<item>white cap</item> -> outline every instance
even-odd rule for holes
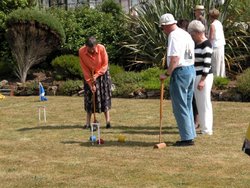
[[[159,27],[161,27],[163,25],[167,25],[176,24],[177,22],[174,18],[172,14],[167,13],[163,15],[160,17],[159,23]]]

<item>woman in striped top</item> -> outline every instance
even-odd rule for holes
[[[205,35],[205,27],[199,20],[195,20],[190,23],[188,27],[188,31],[191,35],[195,43],[195,67],[196,71],[195,88],[195,96],[198,110],[199,114],[199,122],[202,134],[206,134],[211,135],[213,134],[213,112],[211,100],[211,92],[213,81],[213,75],[211,66],[212,46],[210,42]]]

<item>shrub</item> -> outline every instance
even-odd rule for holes
[[[14,92],[14,95],[17,96],[30,96],[35,95],[39,96],[39,83],[35,82],[37,81],[34,81],[30,82],[26,82],[26,83],[22,85],[17,87]]]
[[[63,83],[59,89],[58,93],[61,95],[71,96],[77,94],[79,90],[80,91],[81,90],[83,83],[83,81],[79,80],[67,80],[67,81]]]
[[[157,67],[153,67],[155,68],[149,68],[145,70],[140,73],[142,78],[142,80],[141,87],[147,90],[156,90],[160,89],[160,82],[161,84],[159,77],[162,74],[164,74],[164,70],[161,69]],[[169,76],[165,81],[164,83],[165,89],[168,88],[170,79]]]
[[[39,84],[36,82],[29,82],[31,83],[26,83],[26,87],[27,89],[26,88],[27,95],[39,95]]]
[[[70,50],[77,52],[80,47],[84,44],[87,37],[91,36],[95,36],[99,42],[105,45],[109,56],[109,60],[112,62],[119,62],[119,64],[122,60],[122,52],[119,50],[121,46],[120,44],[124,37],[126,39],[126,29],[124,26],[123,22],[120,22],[121,18],[118,19],[109,13],[102,12],[97,9],[94,9],[84,6],[78,8],[66,11],[62,9],[58,8],[49,9],[48,11],[59,18],[65,30],[66,37],[66,41],[62,48]],[[114,8],[111,9],[114,10]]]
[[[242,74],[238,76],[237,81],[237,85],[236,83],[237,89],[240,93],[242,93],[244,99],[250,99],[250,68],[249,68],[245,70]]]
[[[127,97],[136,90],[140,88],[139,84],[141,81],[141,77],[139,73],[133,72],[123,72],[119,74],[118,74],[113,77],[112,76],[112,81],[116,88],[113,92],[113,96],[116,96]]]
[[[160,82],[159,77],[161,73],[162,75],[164,71],[156,67],[154,68],[150,68],[141,72],[119,72],[119,74],[115,74],[112,78],[112,82],[115,84],[116,88],[114,92],[113,93],[114,96],[117,96],[128,97],[128,95],[138,90],[147,90],[145,91],[154,90],[160,90]],[[169,77],[165,80],[164,85],[164,89],[168,91],[169,83],[170,79]]]
[[[109,64],[109,71],[112,77],[117,75],[120,74],[124,73],[125,72],[123,68],[124,67],[122,67],[118,65],[111,64],[110,66]]]
[[[226,89],[227,84],[228,86],[229,80],[228,78],[218,77],[214,77],[214,81],[213,84],[216,89]]]
[[[103,12],[107,13],[111,13],[114,17],[120,16],[122,12],[122,9],[121,5],[113,0],[105,0],[96,8]]]
[[[73,79],[75,78],[80,79],[83,77],[81,69],[79,62],[79,58],[78,56],[70,55],[64,55],[56,58],[52,61],[52,65],[56,72],[55,73],[55,79]]]

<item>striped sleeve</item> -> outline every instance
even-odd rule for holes
[[[200,75],[205,76],[210,73],[212,73],[211,66],[211,60],[212,52],[213,52],[211,43],[207,40],[202,43],[197,45],[196,44],[195,51],[195,66],[197,75]]]

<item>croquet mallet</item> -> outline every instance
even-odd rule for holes
[[[91,127],[92,137],[93,135],[94,128],[97,129],[98,133],[98,144],[100,144],[100,124],[96,119],[96,113],[95,115],[96,107],[96,103],[95,99],[96,101],[95,92],[97,91],[94,91],[92,95],[92,99],[93,109],[94,122],[90,125]],[[94,75],[93,73],[92,76]]]
[[[164,87],[164,79],[161,79],[161,84],[160,99],[160,126],[159,139],[159,143],[154,145],[154,148],[157,149],[165,148],[166,147],[166,143],[162,142],[162,126],[163,110],[163,103]]]

